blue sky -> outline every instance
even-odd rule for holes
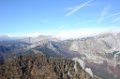
[[[34,34],[42,33],[53,34],[60,32],[64,33],[63,34],[67,31],[69,35],[69,32],[73,32],[77,30],[79,32],[80,30],[77,29],[89,29],[93,31],[93,29],[108,29],[119,28],[120,24],[120,0],[0,0],[0,34],[3,35],[13,35],[26,34],[30,33],[29,34],[35,33]]]

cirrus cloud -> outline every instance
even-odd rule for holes
[[[94,1],[92,0],[90,0],[86,2],[81,5],[78,6],[74,8],[70,8],[70,9],[74,9],[73,10],[66,14],[65,17],[72,15],[74,13],[84,7],[88,6],[90,2]]]

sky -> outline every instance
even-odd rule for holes
[[[21,35],[36,36],[40,34],[44,34],[60,36],[68,37],[92,34],[95,34],[100,32],[107,31],[115,30],[119,31],[120,23],[120,0],[0,0],[0,35]]]

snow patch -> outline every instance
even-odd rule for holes
[[[72,74],[71,76],[70,71],[68,71],[68,76],[72,77]]]
[[[77,64],[75,60],[75,64],[74,67],[76,74],[77,72]]]
[[[92,68],[85,68],[85,71],[91,75],[93,78],[93,73],[91,69]]]
[[[71,60],[75,61],[75,65],[74,66],[75,72],[77,72],[77,64],[76,63],[78,62],[82,68],[83,69],[89,74],[91,74],[89,75],[93,77],[93,73],[91,69],[92,68],[85,68],[85,64],[84,61],[79,58],[75,57],[77,58],[74,58]]]
[[[83,70],[85,68],[85,64],[84,61],[76,57],[77,58],[73,58],[74,62],[75,60],[75,66],[77,61],[78,62],[82,68]]]

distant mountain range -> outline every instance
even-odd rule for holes
[[[89,37],[72,39],[62,40],[59,39],[51,36],[47,36],[41,35],[37,37],[32,37],[12,38],[8,36],[9,37],[0,37],[0,50],[1,60],[5,59],[10,56],[7,54],[13,54],[13,53],[18,55],[35,54],[41,53],[47,56],[48,57],[60,58],[64,58],[71,59],[78,58],[76,61],[82,66],[84,70],[90,70],[86,68],[90,68],[90,69],[94,76],[95,75],[100,77],[103,79],[120,79],[120,33],[112,34],[114,33],[106,33],[98,35]],[[82,61],[84,64],[84,65],[81,63]],[[32,51],[34,52],[29,52]],[[79,60],[81,61],[78,61]]]

